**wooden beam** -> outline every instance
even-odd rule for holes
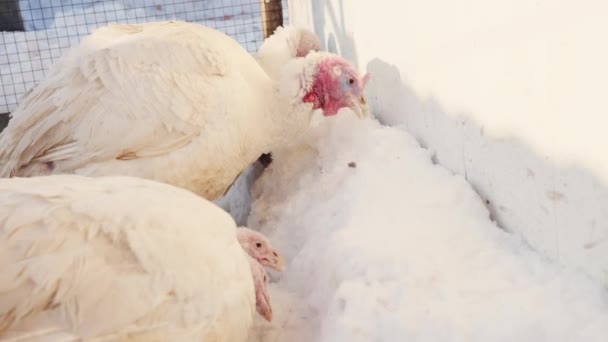
[[[271,35],[275,31],[277,27],[283,25],[282,5],[281,0],[259,0],[261,13],[262,23],[263,27],[264,39]]]
[[[24,27],[19,6],[19,0],[0,0],[0,31],[24,31]]]

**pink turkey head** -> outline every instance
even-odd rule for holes
[[[303,102],[313,103],[313,109],[322,109],[325,116],[333,116],[342,108],[348,107],[354,111],[358,117],[363,118],[368,115],[368,107],[364,95],[364,89],[370,77],[369,72],[361,79],[352,64],[337,55],[329,54],[317,60],[317,70],[314,76],[312,87],[309,92],[304,95]]]
[[[237,229],[237,239],[245,251],[262,265],[273,269],[280,272],[283,270],[284,264],[284,260],[278,252],[273,249],[268,239],[261,234],[248,228],[242,227]]]
[[[249,257],[249,260],[251,268],[254,284],[256,303],[256,311],[264,318],[269,322],[272,321],[272,310],[268,293],[267,289],[267,285],[268,277],[266,272],[262,265],[253,258]]]

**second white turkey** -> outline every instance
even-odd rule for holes
[[[237,228],[231,217],[215,205],[185,190],[168,185],[143,179],[127,177],[104,177],[92,178],[73,175],[0,179],[0,319],[0,340],[54,341],[102,339],[107,340],[178,341],[246,341],[256,311],[268,320],[273,317],[266,288],[266,275],[263,266],[244,252],[248,245],[237,239]],[[240,229],[239,234],[255,242],[257,233]],[[269,246],[263,253],[278,254]]]

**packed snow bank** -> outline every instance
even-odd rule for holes
[[[358,121],[352,114],[344,113],[315,124],[303,142],[280,151],[273,151],[274,161],[254,185],[252,192],[254,201],[248,225],[265,233],[288,260],[287,269],[271,287],[275,321],[271,325],[261,322],[253,339],[285,341],[590,341],[605,341],[608,337],[608,297],[601,286],[585,276],[542,259],[514,236],[499,229],[488,217],[488,211],[476,194],[463,179],[432,163],[428,151],[421,148],[409,134],[400,128],[383,127],[374,120]]]

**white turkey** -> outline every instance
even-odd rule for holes
[[[237,238],[237,228],[230,216],[213,204],[187,191],[169,185],[134,177],[86,177],[75,175],[55,175],[46,177],[0,179],[0,319],[0,340],[38,341],[105,340],[178,341],[245,341],[256,310],[270,321],[272,314],[266,288],[266,275],[262,265],[247,255]]]
[[[23,98],[7,128],[0,135],[0,177],[44,175],[70,173],[93,176],[118,175],[142,177],[182,187],[211,200],[223,195],[239,174],[262,154],[281,144],[292,140],[307,128],[315,109],[322,109],[326,116],[334,115],[342,108],[350,108],[362,118],[369,113],[363,94],[367,76],[361,78],[349,62],[333,54],[311,52],[306,57],[293,59],[284,66],[279,82],[270,79],[255,59],[235,41],[219,31],[192,23],[171,21],[140,24],[114,24],[95,30],[48,72],[44,80]]]

